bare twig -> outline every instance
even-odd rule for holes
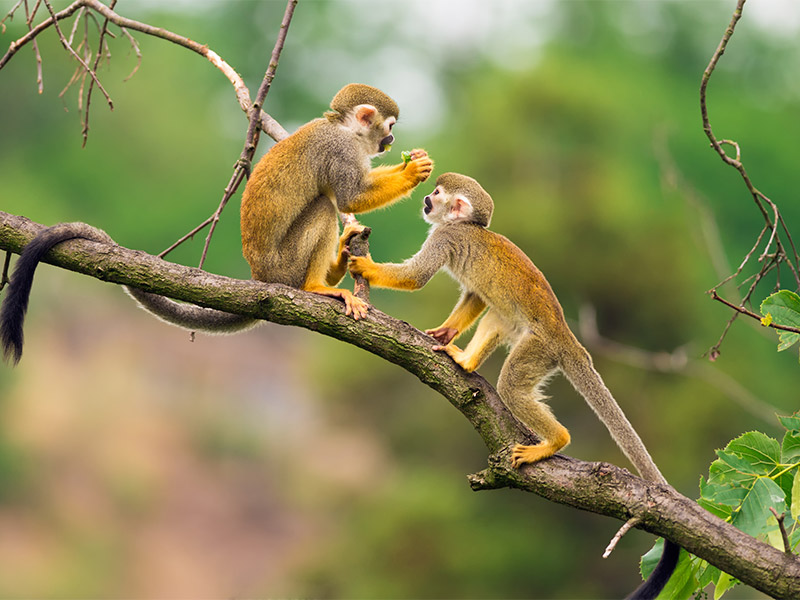
[[[785,521],[786,513],[779,515],[774,507],[770,506],[769,509],[773,514],[778,524],[782,537],[785,552],[789,554],[793,554],[790,541],[788,535],[788,533],[785,527]]]
[[[298,0],[288,0],[277,38],[263,79],[250,110],[248,127],[244,147],[235,167],[234,172],[217,209],[211,218],[210,227],[204,246],[199,266],[201,269],[206,258],[211,239],[222,212],[244,178],[245,174],[249,174],[254,154],[259,140],[261,128],[261,110],[275,75],[295,8]]]
[[[608,558],[616,547],[618,543],[627,532],[637,525],[641,523],[641,520],[637,517],[633,517],[624,523],[612,539],[606,548],[603,554],[603,558]]]
[[[92,80],[89,84],[86,94],[85,107],[83,119],[82,136],[82,145],[84,148],[88,140],[90,105],[94,81]],[[103,57],[103,50],[105,42],[105,37],[108,31],[109,20],[106,16],[100,29],[98,47],[94,64],[92,69],[96,72]],[[113,10],[118,0],[112,0],[108,7]]]

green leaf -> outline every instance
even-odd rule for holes
[[[780,290],[767,298],[761,303],[760,311],[766,318],[771,316],[771,322],[780,325],[792,327],[800,327],[800,296],[792,291],[786,290]],[[800,339],[800,334],[794,332],[782,331],[778,330],[779,342],[778,350],[781,351],[790,347]]]
[[[780,462],[780,446],[777,440],[757,431],[746,433],[732,441],[726,446],[725,451],[736,455],[748,461],[751,465],[753,474],[768,475]]]
[[[795,474],[791,494],[791,515],[796,520],[800,519],[800,469]]]
[[[714,600],[719,600],[725,592],[733,586],[737,581],[726,572],[722,572],[719,579],[716,584],[714,592]]]
[[[764,532],[767,526],[767,518],[772,515],[768,507],[773,507],[779,514],[786,511],[785,496],[783,490],[772,480],[766,477],[762,477],[757,479],[738,510],[734,512],[732,524],[746,533],[755,537]]]
[[[795,413],[790,416],[778,416],[779,421],[785,428],[791,432],[800,432],[800,413]]]
[[[720,459],[734,470],[744,474],[758,475],[763,473],[756,472],[753,465],[749,460],[740,457],[735,454],[721,450],[717,450],[716,453]]]
[[[782,445],[781,456],[781,462],[786,465],[792,464],[800,461],[800,432],[790,431],[785,434]]]

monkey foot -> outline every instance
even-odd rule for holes
[[[551,456],[559,449],[555,445],[545,442],[536,445],[528,446],[519,444],[515,445],[512,451],[512,467],[518,468],[524,464],[534,463]]]
[[[305,289],[308,291],[322,295],[341,299],[345,304],[345,314],[351,316],[356,320],[366,317],[370,305],[366,302],[356,297],[353,293],[348,290],[319,286],[321,287]]]

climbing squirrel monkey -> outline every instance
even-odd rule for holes
[[[497,391],[512,413],[542,439],[535,445],[514,445],[511,460],[514,468],[550,457],[570,442],[569,431],[559,423],[543,400],[542,388],[552,374],[561,370],[603,422],[615,441],[644,479],[666,483],[644,445],[594,368],[591,357],[569,329],[559,302],[544,275],[522,251],[505,237],[487,229],[493,213],[493,199],[473,178],[453,173],[439,175],[434,191],[424,198],[423,217],[432,227],[419,252],[401,264],[375,263],[370,256],[349,258],[350,273],[363,275],[374,286],[414,291],[425,285],[439,269],[445,268],[461,285],[461,296],[451,313],[439,327],[425,331],[440,343],[433,349],[446,353],[467,372],[475,371],[501,343],[511,347],[498,379]],[[669,578],[680,549],[669,541],[664,552],[665,562],[657,576],[644,583],[630,598],[654,598]],[[463,351],[452,342],[485,311],[473,336]]]
[[[377,264],[369,257],[350,257],[350,271],[365,277],[371,285],[406,290],[420,289],[443,267],[462,285],[461,297],[449,316],[439,327],[426,331],[440,343],[433,349],[445,352],[467,372],[475,371],[500,344],[508,344],[511,349],[499,376],[497,390],[513,414],[542,438],[538,445],[515,445],[511,463],[516,467],[552,456],[570,442],[569,432],[555,418],[545,403],[541,389],[552,374],[560,369],[602,420],[619,446],[644,478],[656,481],[665,481],[640,439],[595,370],[590,356],[569,329],[559,302],[543,274],[521,250],[505,237],[487,229],[493,212],[493,199],[474,179],[456,173],[446,173],[437,178],[435,190],[424,198],[423,217],[432,226],[428,237],[416,255],[400,264]],[[463,351],[452,342],[487,309],[471,340]]]
[[[359,320],[367,313],[368,305],[347,290],[335,288],[347,271],[347,242],[364,228],[360,226],[347,226],[339,237],[338,213],[362,213],[385,206],[407,195],[432,173],[433,163],[423,149],[412,150],[409,161],[392,166],[369,167],[371,159],[389,148],[394,141],[392,130],[399,116],[398,104],[379,89],[364,84],[348,84],[335,95],[330,105],[331,110],[301,127],[293,134],[273,146],[256,165],[244,190],[241,209],[241,230],[243,253],[250,266],[253,279],[271,283],[281,283],[307,291],[343,299],[346,313]],[[24,318],[36,265],[52,247],[68,239],[83,238],[113,245],[113,240],[103,231],[82,223],[63,223],[44,230],[24,249],[16,267],[0,312],[0,341],[4,355],[18,362],[22,352]],[[257,320],[203,307],[176,302],[166,297],[127,287],[126,291],[146,310],[166,322],[189,329],[215,333],[235,333],[259,324]]]

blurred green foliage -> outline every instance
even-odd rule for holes
[[[618,524],[514,492],[471,493],[463,476],[485,465],[485,448],[459,414],[407,373],[359,350],[316,335],[271,326],[237,338],[185,344],[185,338],[139,313],[120,293],[43,268],[34,289],[25,360],[16,372],[0,366],[0,522],[18,523],[0,547],[0,596],[225,596],[617,598],[635,586],[637,558],[653,540],[631,533],[606,562],[599,557]],[[424,146],[437,162],[435,174],[455,170],[476,177],[496,200],[493,229],[513,239],[547,275],[573,324],[584,303],[594,306],[602,336],[652,353],[685,349],[689,363],[677,372],[635,368],[592,346],[598,368],[672,484],[689,495],[717,449],[744,430],[778,431],[770,412],[791,413],[797,406],[796,357],[775,353],[775,334],[739,321],[733,326],[714,365],[703,358],[731,315],[703,293],[735,269],[761,229],[760,218],[739,178],[710,150],[700,125],[699,78],[729,19],[734,3],[626,2],[477,3],[419,2],[308,2],[300,1],[265,109],[290,130],[323,112],[333,92],[349,81],[373,82],[397,98],[402,110],[395,149],[385,160],[399,161],[401,151]],[[113,58],[100,74],[115,103],[112,113],[94,91],[88,145],[82,150],[76,86],[58,97],[74,68],[51,31],[38,40],[44,61],[44,94],[36,94],[34,54],[26,47],[0,73],[0,209],[44,223],[83,220],[105,229],[121,244],[157,254],[213,212],[241,149],[246,122],[228,82],[202,58],[157,39],[137,35],[144,61],[128,82],[137,59],[122,35],[111,42]],[[798,134],[797,35],[775,33],[749,7],[708,89],[711,121],[719,137],[736,138],[755,183],[778,203],[791,230],[800,220],[795,144]],[[185,34],[214,48],[255,88],[263,76],[284,4],[244,2],[193,3],[191,7],[119,2],[119,13]],[[432,185],[423,184],[410,200],[360,219],[374,229],[370,252],[379,261],[400,261],[416,251],[426,235],[419,204]],[[583,402],[560,377],[549,386],[555,412],[574,434],[568,453],[584,459],[626,463]],[[442,274],[414,295],[374,290],[376,307],[424,329],[441,323],[458,297],[454,283]],[[213,241],[206,269],[238,277],[249,276],[240,252],[236,201],[230,203]],[[712,215],[724,249],[724,272],[715,271],[708,249],[706,215]],[[169,257],[173,261],[196,265],[205,233]],[[498,354],[480,370],[491,382],[503,361]],[[6,44],[25,32],[19,17],[1,38]],[[733,589],[729,597],[754,597],[753,591]],[[759,302],[773,290],[766,281]]]

